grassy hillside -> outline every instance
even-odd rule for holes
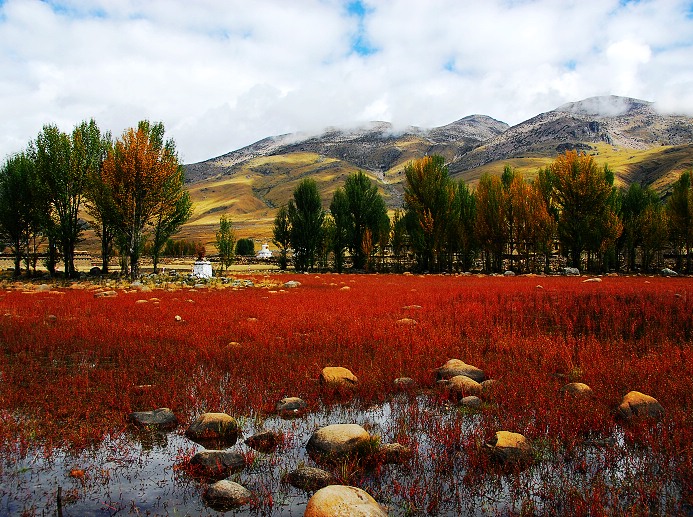
[[[308,152],[297,152],[289,154],[255,158],[242,165],[231,174],[223,175],[190,185],[191,196],[194,202],[194,215],[180,233],[180,237],[200,239],[212,243],[220,216],[226,213],[232,220],[238,237],[248,237],[263,241],[271,241],[272,223],[278,207],[288,202],[295,187],[302,178],[311,177],[318,183],[324,207],[328,207],[334,192],[357,167],[345,161]],[[617,148],[607,144],[592,144],[592,153],[599,164],[608,164],[615,172],[617,186],[624,187],[636,181],[651,185],[663,196],[683,171],[693,168],[693,145],[655,147],[644,150]],[[380,173],[368,173],[372,180],[378,183],[389,207],[393,209],[402,205],[403,170],[407,163],[416,158],[422,150],[420,140],[401,141],[399,147],[402,152],[396,165]],[[500,175],[506,163],[531,180],[539,169],[550,164],[554,157],[538,156],[502,160],[460,173],[455,177],[475,186],[483,173]]]

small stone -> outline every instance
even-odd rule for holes
[[[218,511],[223,512],[244,506],[252,500],[252,494],[248,489],[237,483],[227,480],[221,480],[211,485],[206,491],[203,496],[205,504],[211,508]]]
[[[342,291],[349,291],[350,289],[350,287],[348,286],[344,286],[339,289]]]
[[[104,291],[98,292],[94,294],[94,298],[110,298],[115,297],[117,296],[117,292],[112,290],[106,290],[108,291]]]
[[[174,319],[176,322],[180,322],[182,321],[182,317],[180,315],[176,315],[174,318]]]
[[[409,326],[413,326],[417,325],[417,321],[413,319],[409,318],[403,318],[396,321],[400,325]]]
[[[335,483],[335,478],[330,472],[317,468],[305,466],[301,466],[286,475],[283,479],[284,482],[289,484],[296,488],[307,491],[314,491],[329,485]]]
[[[669,268],[665,268],[661,270],[661,272],[662,276],[673,277],[679,276],[677,275],[679,274],[675,271]]]
[[[589,397],[593,396],[593,392],[591,388],[586,384],[578,382],[574,382],[566,385],[561,388],[560,392],[565,395],[568,395],[574,397]]]
[[[399,443],[386,443],[381,445],[378,451],[378,454],[384,464],[402,464],[409,460],[413,455],[411,448],[408,447]]]
[[[580,276],[580,272],[579,269],[571,267],[565,267],[563,270],[564,275],[569,276]]]
[[[414,389],[418,386],[415,380],[409,377],[400,377],[393,381],[394,385],[400,390],[404,391]]]
[[[338,517],[342,516],[357,517],[387,517],[387,513],[383,509],[367,492],[355,487],[339,485],[330,485],[317,491],[309,500],[305,510],[304,517]]]
[[[532,452],[530,443],[522,434],[505,431],[500,431],[495,434],[494,438],[485,444],[486,449],[490,454],[492,459],[503,466],[525,466],[532,462]]]
[[[481,407],[482,402],[480,398],[476,396],[470,395],[471,396],[466,396],[461,399],[460,404],[465,407],[473,409],[477,409]]]
[[[436,380],[449,379],[458,375],[464,375],[474,380],[479,383],[485,381],[485,373],[480,369],[472,365],[470,365],[458,359],[450,359],[442,366],[436,369]]]
[[[330,461],[355,454],[367,447],[371,439],[370,435],[364,428],[357,424],[333,424],[319,429],[313,433],[308,442],[306,448],[310,455],[317,461]]]
[[[637,391],[631,391],[624,396],[621,403],[618,408],[619,415],[626,420],[630,420],[642,418],[651,418],[657,420],[661,419],[664,415],[665,411],[663,407],[655,398]]]
[[[408,305],[401,308],[404,310],[418,310],[422,309],[422,306],[420,305]]]
[[[276,407],[277,413],[283,418],[293,418],[301,416],[307,411],[307,403],[302,399],[298,397],[286,397],[277,402]]]
[[[582,281],[584,283],[601,283],[602,281],[602,279],[598,277],[591,277],[593,278],[589,278]]]
[[[135,301],[135,304],[145,304],[149,303],[149,301],[145,299],[139,299]]]
[[[319,380],[321,385],[328,387],[341,387],[339,386],[353,387],[357,385],[358,379],[349,369],[342,367],[325,367],[321,372]]]
[[[138,412],[134,412],[129,415],[129,420],[134,424],[139,426],[160,429],[167,429],[176,428],[178,421],[174,413],[168,408],[159,408],[152,411]]]
[[[260,452],[267,453],[275,451],[279,445],[284,441],[284,436],[282,432],[267,430],[256,434],[246,439],[244,443],[250,447]]]
[[[506,277],[512,277],[516,276],[515,272],[508,270],[503,273],[503,275]]]
[[[284,288],[296,288],[301,286],[301,283],[297,281],[293,280],[292,280],[285,282],[283,285]]]
[[[188,428],[185,434],[191,439],[203,444],[207,441],[220,441],[226,444],[232,444],[236,442],[239,432],[239,427],[237,421],[232,417],[224,413],[204,413],[197,418]]]
[[[221,479],[226,477],[235,472],[239,472],[245,468],[246,464],[244,456],[237,452],[232,452],[221,450],[204,450],[196,453],[190,460],[191,473],[195,477],[210,479]]]
[[[470,395],[480,395],[482,391],[482,385],[471,378],[464,375],[457,375],[447,380],[446,386],[460,399]]]

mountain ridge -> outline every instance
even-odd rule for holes
[[[186,180],[197,210],[188,225],[212,226],[221,213],[228,213],[236,220],[265,232],[279,206],[287,202],[299,181],[307,176],[316,180],[325,208],[329,205],[333,193],[350,173],[361,169],[377,184],[390,209],[401,207],[403,202],[404,167],[408,163],[425,155],[440,154],[446,159],[451,175],[473,185],[483,173],[500,174],[506,164],[531,177],[541,167],[548,165],[558,155],[572,148],[592,154],[601,163],[608,163],[615,171],[617,185],[625,186],[635,181],[654,186],[664,196],[679,173],[693,166],[693,117],[680,114],[661,114],[654,103],[629,97],[601,96],[564,104],[513,126],[485,115],[468,115],[443,126],[432,128],[409,127],[397,130],[390,122],[373,122],[355,127],[330,127],[318,134],[294,133],[268,137],[243,148],[197,163],[185,165]]]

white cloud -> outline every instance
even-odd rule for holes
[[[487,114],[513,124],[569,101],[604,94],[628,95],[655,101],[668,110],[693,112],[693,24],[689,2],[673,0],[622,2],[615,0],[525,0],[435,0],[427,3],[402,0],[363,0],[367,13],[361,19],[348,13],[347,0],[263,0],[258,2],[213,0],[52,0],[51,4],[34,0],[6,0],[0,7],[0,157],[22,149],[44,123],[55,122],[66,130],[89,116],[116,135],[143,118],[163,121],[186,163],[219,155],[267,136],[294,131],[315,132],[327,126],[357,124],[373,119],[389,119],[396,127],[441,125],[473,113]],[[376,52],[362,57],[350,47],[359,33]]]

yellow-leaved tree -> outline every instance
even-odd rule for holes
[[[164,127],[162,123],[151,123],[147,121],[141,121],[136,128],[127,129],[109,151],[103,165],[102,178],[112,197],[115,223],[120,239],[121,251],[129,256],[131,277],[136,278],[139,274],[139,262],[145,239],[144,231],[147,224],[156,227],[162,214],[175,214],[176,208],[185,205],[184,209],[189,215],[189,204],[180,202],[188,197],[185,188],[183,170],[180,166],[173,139],[164,140]]]

